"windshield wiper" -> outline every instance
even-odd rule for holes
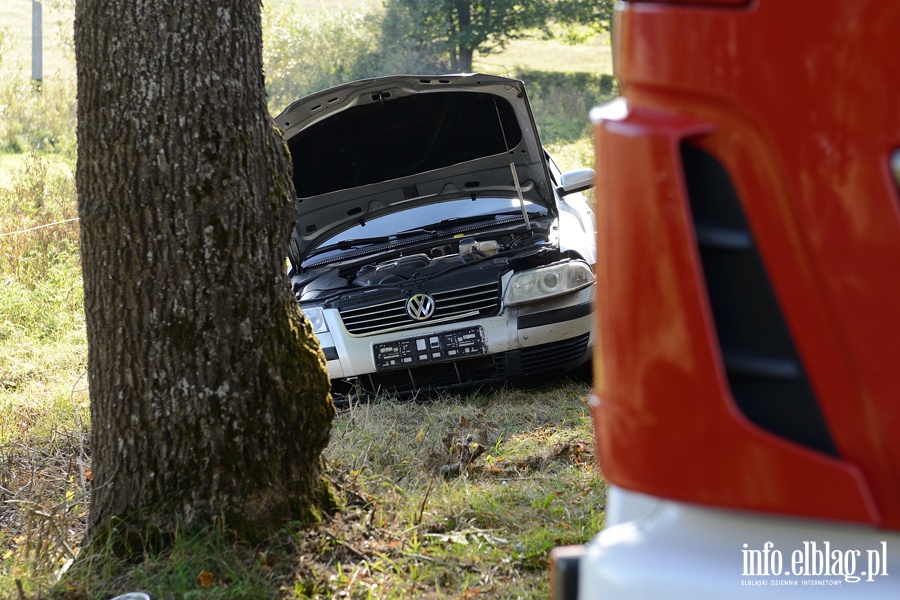
[[[353,248],[357,248],[364,245],[368,245],[386,243],[392,240],[394,236],[377,236],[368,238],[349,239],[324,246],[315,250],[308,255],[311,256],[317,255],[327,251],[338,250],[344,250]]]
[[[406,238],[424,235],[433,235],[435,232],[426,229],[416,228],[386,236],[377,236],[366,238],[361,238],[342,240],[338,242],[321,247],[309,253],[308,257],[312,257],[327,252],[337,250],[345,250],[380,244],[384,244]]]
[[[511,210],[503,212],[493,213],[489,215],[477,215],[461,217],[452,217],[441,221],[435,225],[459,225],[479,222],[494,223],[497,217],[506,216],[512,216],[521,214],[519,210]],[[544,216],[544,212],[530,211],[526,215],[533,217],[539,217]],[[527,216],[523,219],[527,222]]]
[[[420,228],[415,228],[413,229],[406,230],[396,233],[394,237],[398,238],[402,238],[414,236],[419,235],[433,235],[437,232],[428,229]]]

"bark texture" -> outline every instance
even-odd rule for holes
[[[104,531],[121,522],[164,533],[222,523],[248,537],[260,536],[287,520],[307,519],[316,513],[319,501],[320,454],[327,443],[334,411],[323,357],[307,321],[300,316],[286,284],[286,251],[295,211],[287,150],[266,109],[263,71],[260,5],[258,0],[78,0],[75,29],[78,84],[78,159],[76,176],[81,224],[92,426],[93,482],[90,532]]]

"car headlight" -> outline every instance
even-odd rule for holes
[[[506,305],[517,305],[544,299],[573,292],[588,286],[594,281],[594,275],[587,263],[580,261],[572,261],[552,265],[514,274],[509,283],[506,300]]]
[[[328,327],[324,316],[324,312],[322,308],[317,306],[311,306],[307,307],[301,307],[301,311],[311,323],[315,334],[318,334],[328,332]]]

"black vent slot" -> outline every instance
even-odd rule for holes
[[[559,373],[586,355],[589,338],[589,333],[577,337],[554,343],[522,349],[520,357],[522,373],[530,376]]]
[[[504,377],[502,364],[496,364],[492,356],[480,356],[453,362],[438,363],[393,371],[373,373],[361,378],[362,387],[361,392],[368,395],[379,393],[395,394],[402,397],[421,392],[426,393],[433,389],[449,388],[480,382],[497,381]]]
[[[712,154],[688,144],[682,144],[681,149],[694,226],[711,308],[730,389],[739,408],[750,420],[765,430],[824,453],[837,456],[837,451],[799,357],[732,182],[723,165]]]

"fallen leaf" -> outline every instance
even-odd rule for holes
[[[452,431],[443,437],[442,441],[447,449],[449,451],[453,452],[453,439],[454,437]]]
[[[207,588],[211,586],[215,583],[215,579],[213,573],[205,570],[202,570],[196,579],[201,588]]]

